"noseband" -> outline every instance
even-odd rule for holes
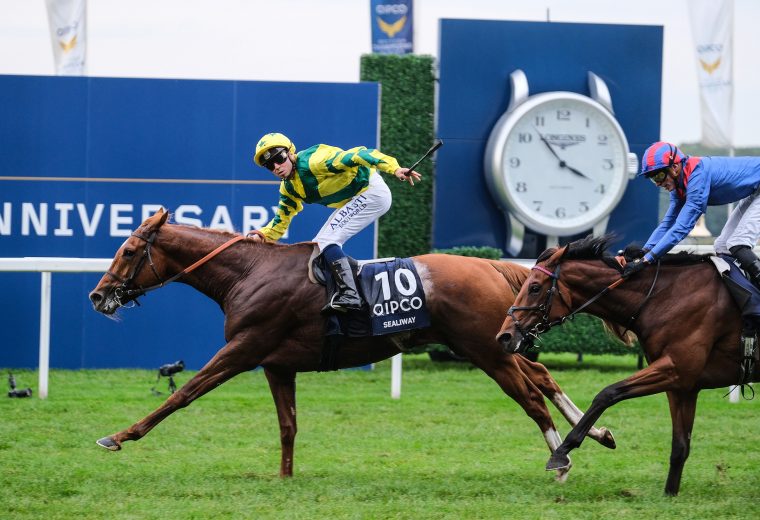
[[[114,290],[114,298],[120,307],[124,307],[123,299],[127,298],[139,305],[137,298],[149,292],[162,287],[176,280],[185,274],[190,273],[233,244],[246,238],[244,235],[238,235],[219,246],[199,260],[166,280],[162,279],[155,267],[151,254],[151,249],[159,230],[155,230],[147,237],[134,232],[130,235],[147,242],[142,256],[129,276],[125,279],[108,270],[106,274],[122,284]],[[138,286],[138,288],[131,288],[135,279],[147,261],[158,283],[149,287]]]

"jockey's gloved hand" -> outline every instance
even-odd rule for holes
[[[637,259],[626,264],[623,270],[622,277],[627,278],[644,269],[648,264],[644,259]]]

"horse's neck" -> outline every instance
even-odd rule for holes
[[[591,261],[576,261],[565,273],[571,283],[572,300],[573,308],[576,309],[603,292],[607,288],[620,279],[620,273],[601,262]],[[630,279],[608,290],[604,296],[600,297],[598,302],[589,306],[588,312],[600,318],[619,322],[618,312],[624,314],[638,305],[637,299],[631,298],[629,288],[635,284],[638,292],[638,285],[646,276],[639,276],[638,278]],[[642,294],[646,294],[647,287]],[[646,278],[651,284],[651,279]]]
[[[178,280],[193,287],[221,304],[229,292],[250,273],[263,273],[278,270],[297,276],[296,266],[302,266],[303,276],[306,277],[307,263],[311,248],[304,245],[282,246],[244,241],[233,244],[217,256],[211,258],[191,273],[184,275]],[[234,235],[201,228],[172,225],[165,225],[169,239],[161,243],[162,247],[173,263],[174,272],[179,272],[193,264],[235,237]]]
[[[176,272],[180,272],[194,264],[235,236],[206,229],[173,225],[165,225],[163,231],[169,239],[161,241],[161,246],[167,256],[173,264],[172,269]],[[193,272],[183,275],[178,281],[188,284],[218,302],[222,300],[234,282],[239,279],[246,267],[245,258],[236,247],[239,244],[233,244],[226,252],[211,258],[196,268]]]

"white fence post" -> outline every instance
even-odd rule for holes
[[[391,362],[391,397],[394,399],[399,399],[401,394],[401,385],[402,363],[402,355],[400,353],[392,357]]]
[[[52,277],[51,272],[41,272],[40,325],[39,356],[39,388],[38,390],[40,399],[46,399],[48,395],[49,361],[50,343],[51,305],[51,281]]]

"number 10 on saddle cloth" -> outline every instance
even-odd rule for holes
[[[401,331],[426,327],[431,324],[425,301],[425,297],[421,281],[412,260],[407,258],[397,259],[384,262],[368,263],[363,265],[358,277],[360,289],[369,307],[372,335],[383,335]]]

